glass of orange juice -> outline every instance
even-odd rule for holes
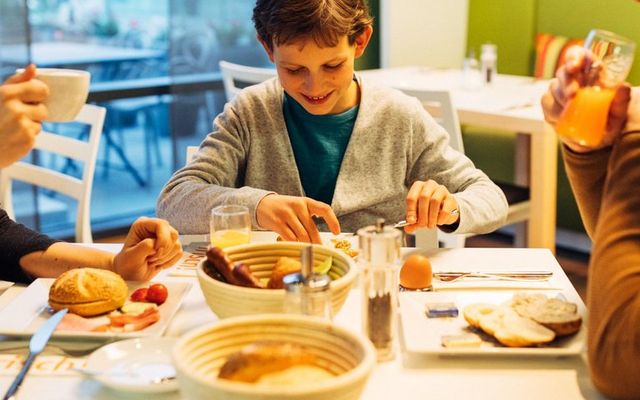
[[[635,43],[629,39],[608,31],[596,29],[590,31],[585,41],[584,47],[589,51],[592,61],[586,65],[583,71],[583,80],[575,96],[566,107],[556,125],[556,129],[559,135],[570,139],[583,146],[596,147],[601,143],[604,136],[610,106],[618,86],[624,82],[632,66],[635,47]]]
[[[212,209],[210,221],[210,242],[212,246],[224,248],[236,245],[245,244],[250,242],[251,220],[248,207],[238,205],[222,205]]]

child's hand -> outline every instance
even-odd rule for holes
[[[429,228],[434,228],[438,225],[449,225],[455,223],[459,220],[458,204],[454,196],[448,191],[446,187],[432,180],[425,181],[416,181],[410,189],[406,199],[407,205],[406,221],[413,224],[405,226],[406,233],[412,233],[418,228],[426,227]]]
[[[262,199],[256,209],[258,223],[261,228],[273,231],[279,234],[284,240],[314,243],[322,243],[317,227],[313,219],[314,216],[323,218],[331,231],[335,234],[340,234],[340,226],[337,218],[330,206],[324,203],[305,197],[286,196],[275,194],[269,194]]]

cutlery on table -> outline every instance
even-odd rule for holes
[[[467,278],[493,279],[513,281],[548,281],[552,276],[554,272],[542,270],[543,271],[512,271],[482,272],[461,272],[457,271],[439,272],[434,272],[433,277],[443,282],[452,282]]]
[[[402,228],[409,225],[412,225],[412,223],[410,223],[405,220],[401,220],[394,225],[394,228]],[[459,210],[457,209],[455,209],[450,212],[451,215],[455,215],[459,214]]]
[[[3,398],[3,400],[11,400],[15,399],[15,395],[19,388],[37,355],[41,353],[58,325],[64,316],[68,311],[68,309],[62,309],[49,318],[32,336],[29,343],[29,354],[23,366],[6,393]]]

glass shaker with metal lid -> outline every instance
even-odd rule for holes
[[[330,292],[330,281],[329,275],[313,273],[313,246],[308,246],[301,251],[301,256],[302,272],[286,275],[283,279],[285,291],[284,312],[322,317],[331,320],[332,318],[332,312]]]
[[[362,266],[363,276],[362,286],[363,290],[363,328],[365,333],[377,349],[379,362],[395,358],[394,344],[396,333],[396,326],[398,282],[398,271],[400,260],[401,234],[399,230],[384,225],[384,220],[379,219],[374,226],[369,226],[358,230],[360,251],[359,262]]]

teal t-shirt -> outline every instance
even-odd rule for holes
[[[358,105],[340,114],[328,115],[314,115],[309,113],[291,97],[285,93],[283,108],[284,117],[294,154],[302,185],[306,196],[327,204],[331,204],[341,163],[353,130],[358,110]]]

